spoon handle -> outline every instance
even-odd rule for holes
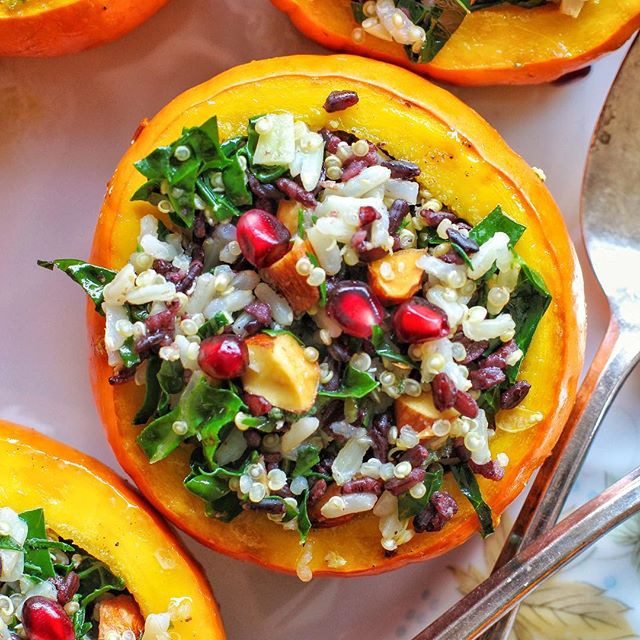
[[[542,535],[442,615],[431,625],[415,636],[412,640],[471,640],[497,620],[522,599],[541,582],[554,573],[611,529],[640,510],[640,466],[606,490],[585,504]]]
[[[557,521],[595,435],[602,420],[619,389],[638,359],[639,348],[637,336],[619,332],[617,322],[612,318],[606,334],[582,384],[573,409],[551,456],[545,461],[532,485],[526,500],[522,507],[502,550],[493,568],[494,572],[511,560],[521,548],[529,544]],[[517,607],[481,636],[481,640],[507,640],[518,613]]]

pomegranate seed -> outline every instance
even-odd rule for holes
[[[329,94],[323,106],[324,110],[329,113],[344,110],[358,103],[359,99],[357,92],[346,90],[341,91],[334,91]]]
[[[393,326],[397,337],[401,342],[414,343],[445,337],[449,334],[449,327],[447,319],[443,312],[424,301],[416,297],[401,304],[394,313],[393,320]]]
[[[358,214],[360,226],[363,227],[373,222],[381,217],[378,211],[374,207],[370,206],[361,206]]]
[[[237,239],[244,257],[254,266],[258,268],[268,267],[280,259],[288,252],[291,235],[285,226],[273,215],[263,210],[257,209],[251,209],[243,214],[239,219],[237,225]]]
[[[28,640],[75,640],[75,635],[73,625],[70,618],[59,603],[41,596],[32,596],[25,601],[23,607],[23,624]]]
[[[215,379],[229,379],[241,376],[247,369],[249,358],[247,347],[243,340],[237,336],[230,334],[224,334],[209,337],[202,341],[198,358],[198,364],[205,374]]]
[[[253,394],[245,393],[243,396],[243,400],[248,407],[250,412],[254,416],[261,416],[267,414],[272,409],[272,405],[262,396]]]
[[[366,283],[355,281],[345,280],[336,285],[331,295],[327,308],[328,314],[339,323],[345,333],[354,337],[367,338],[371,336],[373,326],[380,324],[383,317],[383,307]]]

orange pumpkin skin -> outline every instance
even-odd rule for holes
[[[640,0],[602,1],[588,0],[577,19],[561,14],[555,4],[529,9],[506,5],[480,10],[466,17],[462,25],[429,64],[414,64],[407,57],[401,45],[376,38],[366,34],[363,43],[355,43],[351,37],[352,30],[358,26],[352,15],[349,0],[271,0],[276,7],[288,14],[294,25],[308,37],[331,49],[368,56],[406,67],[417,73],[448,83],[462,85],[537,84],[552,81],[581,68],[602,55],[618,48],[640,27]]]
[[[0,4],[0,56],[48,57],[74,53],[118,39],[144,22],[166,4],[168,0],[26,0],[26,5],[18,4],[13,10]]]
[[[209,585],[200,567],[183,547],[175,535],[139,495],[114,472],[93,458],[49,438],[34,430],[0,420],[0,459],[11,462],[6,465],[0,485],[0,506],[7,506],[19,512],[37,508],[44,508],[47,526],[62,537],[69,539],[105,564],[124,580],[144,616],[167,611],[171,598],[191,598],[191,620],[175,620],[172,629],[183,640],[200,640],[204,637],[213,640],[223,640],[225,636],[219,612]]]
[[[554,298],[523,364],[523,376],[533,384],[526,405],[544,411],[545,419],[536,428],[517,434],[501,432],[491,441],[494,453],[505,451],[511,459],[503,481],[494,483],[479,479],[484,495],[496,514],[501,514],[550,452],[559,435],[574,398],[584,350],[584,306],[581,273],[561,216],[546,187],[524,161],[515,154],[485,121],[448,92],[395,66],[351,56],[294,56],[251,63],[230,70],[182,94],[142,126],[109,183],[94,239],[91,262],[119,269],[135,249],[139,218],[158,211],[146,203],[130,202],[130,196],[144,180],[132,163],[177,137],[183,126],[197,125],[216,113],[222,139],[246,131],[246,121],[251,115],[287,108],[311,127],[334,126],[385,143],[391,154],[419,163],[428,189],[475,225],[499,202],[507,214],[529,226],[517,249],[526,261],[541,272]],[[131,421],[142,400],[143,389],[133,384],[110,386],[107,381],[110,373],[103,347],[104,321],[89,304],[88,315],[92,383],[98,408],[110,443],[122,466],[161,513],[202,543],[225,554],[252,561],[277,570],[293,573],[301,551],[296,532],[287,531],[256,512],[245,512],[228,524],[204,517],[202,501],[185,490],[181,483],[188,471],[189,447],[184,447],[152,466],[134,440],[140,431]],[[448,479],[447,489],[459,498],[460,512],[440,533],[418,535],[389,558],[383,556],[377,519],[372,514],[358,517],[338,527],[313,530],[308,538],[314,551],[310,567],[316,575],[353,575],[377,573],[440,554],[465,542],[479,527],[474,511]],[[331,90],[348,88],[359,92],[360,104],[340,113],[326,114],[320,107]],[[333,551],[347,561],[343,567],[329,567],[324,558]],[[551,358],[564,366],[548,368]]]

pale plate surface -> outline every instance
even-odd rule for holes
[[[87,257],[97,215],[107,181],[142,116],[150,116],[181,91],[233,65],[257,58],[322,50],[299,35],[266,0],[176,0],[129,37],[99,49],[59,60],[0,60],[0,264],[1,284],[0,416],[35,427],[118,467],[105,441],[94,407],[87,374],[87,342],[84,322],[85,302],[81,291],[60,274],[51,274],[36,267],[36,258]],[[409,638],[480,579],[500,540],[497,535],[484,546],[479,539],[440,559],[380,576],[347,580],[321,579],[304,586],[298,580],[214,554],[193,542],[188,544],[205,566],[220,604],[230,639],[291,638],[310,640],[401,639]],[[523,88],[453,90],[485,116],[530,163],[547,171],[548,183],[566,217],[585,270],[590,317],[588,358],[592,355],[606,325],[607,310],[581,249],[578,213],[581,178],[592,129],[622,56],[619,52],[595,64],[589,77],[566,85]],[[535,594],[521,613],[518,638],[602,640],[640,637],[640,520],[612,535]],[[633,467],[640,458],[640,375],[632,375],[608,418],[570,499],[575,506]],[[1,460],[0,473],[5,473],[11,461]]]

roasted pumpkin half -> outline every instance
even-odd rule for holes
[[[0,579],[2,604],[0,630],[2,637],[18,637],[13,631],[20,626],[20,637],[57,640],[72,640],[77,637],[107,640],[113,637],[158,640],[175,636],[184,639],[225,638],[222,623],[210,588],[201,570],[162,521],[122,479],[96,460],[29,429],[0,420],[0,456],[5,463],[0,491]]]
[[[0,56],[47,57],[73,53],[118,39],[145,21],[166,4],[166,0],[0,0]]]
[[[331,49],[364,55],[405,66],[416,72],[445,82],[463,85],[534,84],[552,81],[583,67],[600,56],[621,46],[640,26],[640,0],[604,1],[562,0],[553,3],[546,0],[472,1],[423,3],[417,0],[273,0],[274,5],[289,15],[294,25],[310,38]]]
[[[231,70],[179,96],[150,121],[144,121],[109,184],[95,236],[90,263],[67,259],[41,263],[64,270],[92,296],[88,319],[92,347],[91,370],[96,399],[110,443],[121,463],[153,504],[175,524],[214,549],[308,579],[314,574],[354,575],[379,572],[433,556],[458,546],[478,529],[486,536],[554,445],[571,405],[582,360],[584,315],[580,272],[561,217],[543,182],[480,117],[447,92],[393,66],[354,57],[296,56],[252,63]]]

